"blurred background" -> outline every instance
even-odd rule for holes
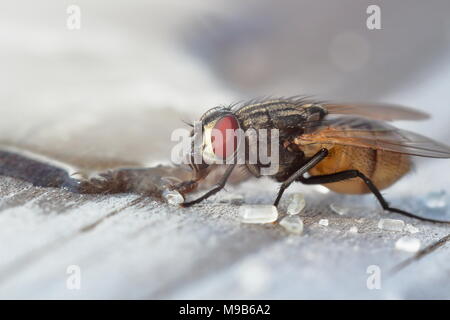
[[[450,136],[450,2],[446,0],[406,0],[388,1],[370,0],[224,1],[131,0],[127,1],[89,0],[0,1],[0,145],[5,148],[28,150],[88,172],[118,167],[141,167],[170,162],[170,132],[184,126],[182,120],[193,121],[209,108],[256,97],[307,94],[322,100],[385,102],[407,105],[430,113],[434,118],[423,122],[400,122],[396,125],[448,143]],[[392,192],[401,196],[449,188],[448,160],[425,161],[415,174],[395,185]],[[381,29],[370,30],[367,26],[369,5],[379,5]],[[190,296],[179,292],[178,297]]]
[[[406,127],[445,141],[450,135],[447,121],[449,114],[450,86],[450,3],[444,0],[383,2],[379,1],[149,1],[27,1],[20,0],[0,3],[0,138],[2,142],[23,146],[65,160],[84,162],[86,166],[148,163],[167,159],[167,138],[173,128],[182,126],[181,120],[193,120],[211,107],[256,97],[304,94],[322,99],[346,101],[378,101],[405,104],[431,113],[434,117],[433,122],[405,123]],[[381,30],[369,30],[366,23],[371,14],[366,13],[368,6],[374,4],[381,9]],[[80,29],[67,26],[78,19]],[[79,20],[73,13],[71,5],[79,9]]]

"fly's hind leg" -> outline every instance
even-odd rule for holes
[[[369,189],[375,196],[382,207],[385,210],[402,214],[408,216],[428,221],[433,221],[413,214],[403,210],[391,207],[390,207],[388,202],[384,198],[378,189],[369,178],[367,178],[364,174],[357,170],[347,170],[345,171],[339,172],[332,174],[325,175],[313,176],[306,178],[302,176],[297,179],[304,184],[310,185],[317,184],[322,184],[338,182],[354,178],[359,178],[366,184]]]

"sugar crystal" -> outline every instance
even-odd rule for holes
[[[239,208],[239,212],[240,218],[242,223],[270,223],[276,221],[278,217],[278,212],[276,207],[272,205],[243,205]]]
[[[296,234],[301,234],[303,231],[303,222],[300,217],[293,215],[295,216],[287,216],[282,219],[279,223],[282,227],[288,231],[288,232]]]
[[[287,214],[290,215],[296,215],[300,213],[304,210],[305,206],[305,200],[303,194],[299,193],[298,193],[291,195],[289,206],[288,204],[287,210]]]
[[[404,221],[395,219],[380,219],[378,224],[378,228],[383,230],[394,231],[402,231],[405,225]]]
[[[183,203],[184,202],[184,198],[182,194],[175,190],[165,190],[162,194],[162,195],[168,204],[173,205],[179,205]]]

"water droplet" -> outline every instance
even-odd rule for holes
[[[163,191],[162,195],[168,204],[173,205],[179,205],[183,203],[184,202],[184,198],[182,194],[175,190],[166,190],[164,191]]]
[[[242,223],[270,223],[276,221],[278,217],[278,212],[276,207],[272,205],[244,205],[239,208],[239,213]]]
[[[416,252],[420,250],[421,244],[420,240],[416,238],[408,237],[403,237],[399,239],[398,239],[395,244],[395,248],[398,250],[409,252]]]
[[[342,206],[338,204],[334,203],[330,204],[330,206],[332,211],[339,215],[347,215],[349,213],[350,209]]]
[[[288,232],[296,234],[302,234],[304,225],[302,219],[299,217],[294,215],[292,216],[287,216],[282,219],[279,223],[282,227],[288,231]]]
[[[329,224],[329,223],[328,219],[320,219],[319,224],[320,225],[324,226],[328,226]]]
[[[296,193],[291,196],[290,202],[287,208],[287,214],[290,215],[296,215],[300,213],[304,210],[306,203],[304,197],[304,195],[300,193]]]
[[[429,208],[436,209],[445,208],[447,205],[446,192],[443,190],[441,190],[437,192],[432,192],[428,193],[425,199],[425,203]]]
[[[380,219],[378,224],[378,228],[383,230],[394,231],[402,231],[405,225],[404,221],[395,219]]]

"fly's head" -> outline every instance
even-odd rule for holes
[[[191,145],[189,158],[190,166],[199,174],[205,171],[209,166],[218,164],[231,163],[235,157],[239,145],[238,132],[240,128],[240,124],[236,116],[229,110],[225,108],[218,107],[207,111],[198,121],[194,123],[194,127],[191,133]]]

